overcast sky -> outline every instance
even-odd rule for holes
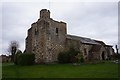
[[[0,41],[2,41],[2,46],[0,46],[0,51],[5,54],[7,51],[8,46],[11,40],[16,40],[19,42],[20,46],[20,50],[24,51],[25,47],[25,39],[27,35],[27,31],[31,26],[32,23],[37,21],[39,17],[39,13],[41,9],[50,9],[51,14],[51,18],[58,21],[63,21],[67,23],[67,33],[69,34],[86,37],[103,41],[107,44],[115,46],[117,43],[118,45],[118,3],[116,2],[74,2],[67,1],[65,2],[58,2],[54,0],[45,0],[47,1],[37,2],[3,2],[2,5],[0,5],[1,8],[0,13],[2,13],[2,16],[0,15],[1,18],[0,21],[2,21],[2,29],[2,36]],[[49,3],[50,1],[50,5]]]

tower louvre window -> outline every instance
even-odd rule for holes
[[[58,34],[58,28],[56,28],[56,34]]]

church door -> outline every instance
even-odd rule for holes
[[[101,57],[102,55],[102,60],[105,60],[105,52],[103,50]]]

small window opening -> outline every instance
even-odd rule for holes
[[[39,33],[37,29],[35,29],[35,35],[38,35]]]
[[[37,35],[37,31],[35,29],[35,35]]]
[[[56,28],[56,33],[58,36],[58,28]]]

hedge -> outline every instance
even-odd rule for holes
[[[35,63],[34,59],[35,61],[35,55],[31,53],[22,53],[24,54],[20,54],[18,55],[17,64],[20,65],[31,65]]]
[[[22,54],[22,51],[18,50],[16,54],[15,55],[14,60],[14,64],[16,64],[17,66],[18,62],[18,55]]]

